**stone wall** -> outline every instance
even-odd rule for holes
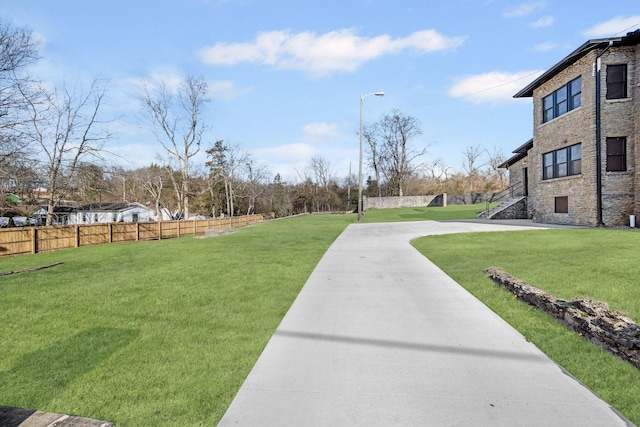
[[[498,202],[503,200],[508,197],[507,192],[501,192],[497,193],[476,193],[461,195],[447,195],[447,204],[452,205],[466,205],[473,204]]]
[[[594,160],[596,155],[595,138],[595,80],[592,76],[592,67],[595,60],[595,53],[591,52],[572,65],[561,71],[551,79],[535,90],[533,98],[534,144],[529,153],[529,163],[530,197],[529,204],[530,214],[535,222],[575,225],[597,225],[596,180],[596,169]],[[581,175],[542,180],[542,160],[543,154],[576,144],[581,144],[582,156]],[[543,113],[542,99],[579,76],[582,76],[582,99],[581,106],[545,123],[542,123]],[[555,197],[568,197],[568,213],[555,213]]]
[[[527,203],[527,199],[523,197],[523,198],[492,215],[490,218],[498,220],[499,219],[505,220],[516,219],[528,219]]]
[[[432,195],[426,196],[413,196],[391,197],[365,197],[364,199],[363,206],[365,211],[370,208],[379,209],[385,209],[407,207],[440,206],[432,203],[438,196]]]
[[[561,71],[534,91],[533,98],[533,116],[534,144],[528,155],[530,191],[529,213],[535,222],[596,226],[598,221],[596,182],[597,178],[596,149],[596,80],[593,72],[599,50],[593,50],[570,66]],[[603,223],[608,226],[619,226],[628,225],[630,215],[640,212],[640,196],[636,191],[636,181],[640,181],[640,175],[636,173],[636,153],[638,149],[637,132],[640,126],[636,104],[640,93],[637,83],[636,71],[640,50],[638,46],[619,46],[610,48],[601,58],[601,149],[602,193]],[[581,175],[542,180],[542,154],[579,143],[582,148]],[[546,123],[542,123],[543,109],[542,102],[543,98],[579,76],[582,77],[582,99],[581,106]],[[624,99],[606,100],[606,76],[607,64],[628,64],[628,97]],[[627,137],[627,172],[606,172],[606,137]],[[568,213],[555,213],[555,197],[568,197]]]
[[[602,169],[603,221],[605,225],[615,226],[628,225],[630,215],[635,214],[635,191],[636,146],[637,142],[635,128],[637,117],[636,103],[640,94],[636,83],[637,46],[627,46],[608,50],[602,58],[602,143]],[[627,64],[628,98],[606,100],[606,68],[608,64]],[[625,137],[627,141],[627,170],[619,172],[606,172],[606,141],[607,137]]]
[[[640,369],[640,326],[623,313],[610,310],[605,303],[586,299],[576,299],[569,301],[558,298],[524,282],[499,269],[490,268],[485,271],[488,277],[506,288],[520,299],[535,307],[544,311],[584,337]]]
[[[454,205],[465,205],[501,201],[507,196],[504,191],[499,193],[477,193],[462,195],[449,195],[445,193],[440,195],[417,196],[371,197],[364,197],[363,207],[365,211],[371,208],[380,209],[384,209],[406,207],[428,207]]]

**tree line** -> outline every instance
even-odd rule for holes
[[[141,116],[158,143],[160,154],[156,162],[146,167],[132,169],[106,164],[107,144],[113,137],[107,128],[110,121],[104,117],[104,105],[108,90],[108,80],[97,78],[86,84],[79,83],[58,85],[40,81],[29,72],[39,58],[39,46],[32,32],[0,22],[0,183],[4,192],[20,199],[3,198],[0,206],[1,216],[28,215],[30,206],[47,205],[47,225],[58,205],[138,201],[174,218],[189,218],[194,215],[213,216],[263,213],[277,217],[310,212],[352,211],[357,207],[357,177],[350,172],[345,178],[338,178],[329,161],[321,156],[312,157],[295,182],[285,182],[279,173],[274,174],[241,147],[218,140],[209,143],[211,127],[207,121],[207,107],[211,101],[206,81],[202,77],[185,76],[178,88],[163,83],[141,82],[139,98]],[[362,135],[367,144],[367,165],[373,174],[365,178],[364,194],[370,196],[487,192],[501,191],[507,185],[505,171],[496,167],[505,160],[500,151],[489,152],[476,145],[463,151],[465,172],[454,172],[439,161],[425,162],[427,147],[418,147],[416,139],[422,132],[420,120],[395,109],[366,128]],[[205,165],[196,164],[193,158],[202,151],[207,155]]]

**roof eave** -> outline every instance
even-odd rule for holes
[[[617,37],[615,38],[591,39],[584,43],[528,85],[513,96],[515,98],[524,98],[533,96],[533,91],[543,84],[545,83],[558,73],[569,66],[592,50],[602,45],[622,41],[625,37]]]

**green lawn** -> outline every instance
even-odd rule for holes
[[[473,219],[477,217],[477,214],[485,210],[486,206],[483,202],[482,204],[462,205],[451,205],[444,207],[425,207],[407,208],[385,209],[368,209],[363,218],[363,222],[373,223],[378,222],[420,221],[431,220],[454,220]]]
[[[498,267],[539,288],[565,299],[584,297],[607,302],[612,309],[624,312],[636,320],[640,320],[640,288],[638,282],[639,270],[637,261],[640,257],[640,232],[632,230],[593,229],[555,229],[527,231],[465,234],[426,237],[413,241],[415,247],[562,366],[636,424],[640,425],[640,371],[628,363],[622,361],[570,331],[542,312],[514,299],[513,295],[495,284],[483,275],[487,267]]]
[[[357,219],[355,215],[335,216],[307,216],[255,225],[230,235],[201,239],[191,237],[149,242],[115,244],[80,248],[51,253],[0,259],[0,272],[63,262],[59,267],[0,277],[0,405],[67,413],[112,421],[118,426],[211,426],[217,424],[272,334],[324,252],[348,224]]]
[[[0,405],[67,413],[113,421],[119,426],[212,426],[220,419],[274,331],[324,252],[347,225],[356,221],[356,215],[312,215],[254,225],[225,236],[202,239],[188,237],[159,241],[92,246],[51,253],[0,259],[0,272],[63,262],[59,267],[0,277]],[[627,230],[582,229],[558,229],[516,232],[480,233],[429,237],[416,240],[414,245],[530,340],[633,421],[640,425],[640,372],[569,331],[544,314],[521,303],[484,276],[486,267],[499,267],[532,284],[566,299],[583,296],[608,302],[612,307],[640,320],[640,302],[635,261],[640,258],[640,233]],[[369,211],[365,222],[473,218],[483,205]]]

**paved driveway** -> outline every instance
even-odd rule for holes
[[[320,261],[244,383],[219,425],[226,426],[562,426],[621,426],[629,424],[604,402],[566,373],[506,323],[415,250],[408,242],[413,238],[426,235],[466,232],[527,229],[507,225],[457,222],[413,222],[402,223],[353,224],[343,232]]]

